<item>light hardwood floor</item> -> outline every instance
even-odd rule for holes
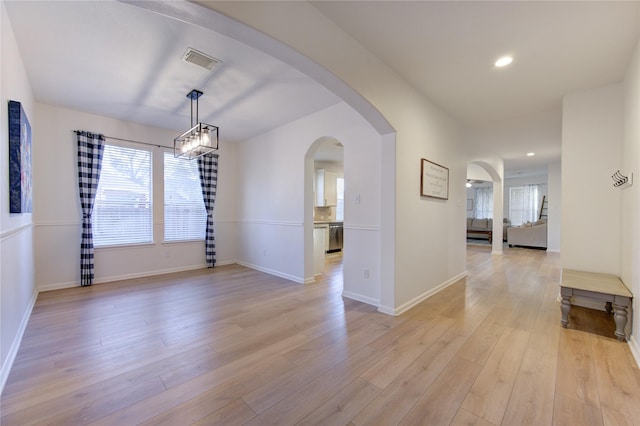
[[[559,256],[535,250],[506,249],[504,256],[491,256],[489,247],[468,246],[468,276],[398,318],[378,313],[373,307],[342,298],[341,257],[328,258],[328,272],[317,284],[299,285],[236,265],[40,294],[2,397],[1,425],[53,424],[64,425],[177,425],[200,424],[445,425],[585,425],[640,424],[640,373],[627,345],[613,339],[614,321],[603,312],[573,308],[570,329],[561,329],[558,296]]]

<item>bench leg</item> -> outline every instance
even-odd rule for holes
[[[609,315],[611,315],[613,311],[612,304],[611,302],[606,302],[605,307],[605,309]]]
[[[562,296],[561,305],[561,314],[562,312],[561,324],[563,328],[567,328],[568,324],[568,316],[571,309],[570,296],[564,295]]]
[[[615,334],[619,341],[626,341],[625,329],[627,321],[627,307],[615,304],[613,305],[614,313],[614,320],[616,325],[616,329]]]

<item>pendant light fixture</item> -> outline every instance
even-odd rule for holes
[[[198,122],[198,98],[203,95],[203,92],[194,89],[187,94],[187,98],[191,99],[191,124],[192,128],[185,132],[174,140],[174,155],[176,158],[193,159],[205,154],[218,150],[218,127],[208,124]],[[194,105],[195,107],[195,121],[194,118]]]

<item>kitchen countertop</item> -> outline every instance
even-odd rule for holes
[[[319,224],[343,224],[343,221],[314,221],[314,225]]]

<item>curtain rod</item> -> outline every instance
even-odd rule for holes
[[[170,148],[172,147],[165,146],[158,144],[154,144],[146,142],[139,141],[133,140],[114,137],[103,135],[106,139],[109,139],[123,141],[138,144],[156,147],[161,148]],[[74,129],[74,133],[78,134],[78,131]]]

